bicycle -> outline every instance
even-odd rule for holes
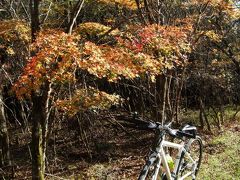
[[[200,167],[201,163],[203,147],[202,141],[200,137],[196,135],[196,126],[186,125],[179,129],[171,129],[170,127],[172,123],[169,123],[165,125],[162,125],[158,122],[148,122],[147,129],[155,130],[155,142],[153,147],[148,156],[146,163],[143,167],[138,179],[141,180],[145,180],[149,179],[154,180],[160,179],[165,180],[182,180],[190,177],[194,180],[196,179],[196,176]],[[170,165],[169,162],[169,158],[168,151],[170,147],[177,150],[176,158],[174,162],[170,159]],[[167,134],[182,141],[180,143],[176,143],[165,140],[166,133]],[[175,167],[170,167],[173,163]]]

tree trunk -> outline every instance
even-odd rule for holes
[[[200,125],[201,129],[204,129],[204,121],[203,112],[202,108],[200,108],[199,115]]]
[[[205,110],[203,112],[204,118],[206,122],[208,131],[211,132],[212,132],[210,124],[206,113]]]
[[[157,100],[156,98],[157,104],[157,111],[156,116],[157,114],[156,120],[160,122],[161,121],[162,123],[165,119],[165,115],[166,107],[165,109],[166,103],[166,99],[167,85],[167,81],[166,76],[162,74],[162,75],[157,76],[156,79],[156,94]]]
[[[180,124],[179,117],[180,104],[181,100],[181,96],[183,85],[184,84],[183,77],[182,78],[178,80],[178,78],[175,83],[176,83],[176,88],[175,92],[176,90],[175,97],[175,101],[174,106],[175,110],[174,114],[175,112],[175,122],[178,124]]]
[[[36,97],[33,98],[33,103],[32,116],[31,114],[33,124],[32,125],[32,179],[35,180],[43,180],[44,178],[44,173],[45,169],[44,164],[45,160],[43,154],[43,150],[42,141],[43,143],[42,134],[42,127],[41,122],[43,118],[44,120],[44,113],[42,108],[43,108],[41,101],[41,97],[36,96]]]
[[[33,104],[31,117],[32,123],[32,179],[35,180],[42,180],[44,179],[45,167],[45,155],[44,144],[42,143],[46,142],[44,138],[43,134],[46,130],[45,122],[47,114],[46,111],[46,101],[47,103],[46,94],[47,85],[44,85],[40,90],[41,93],[37,94],[38,93],[33,92],[32,97],[32,102]],[[39,6],[40,0],[30,0],[30,5],[29,3],[31,14],[31,28],[32,42],[34,42],[36,38],[36,33],[40,30],[39,13]],[[31,54],[34,55],[34,53]]]
[[[33,124],[32,129],[32,179],[35,180],[44,180],[45,168],[46,152],[47,144],[48,122],[48,120],[50,112],[49,104],[51,103],[50,100],[51,96],[50,95],[51,91],[50,84],[48,83],[41,88],[41,95],[33,94],[32,97],[33,106],[31,115]]]
[[[212,106],[211,108],[213,111],[215,115],[215,119],[214,117],[215,121],[215,122],[219,130],[221,130],[221,119],[220,121],[221,117],[221,112],[219,112]]]
[[[9,139],[6,120],[5,114],[3,101],[3,97],[2,90],[0,90],[0,145],[1,149],[0,150],[0,167],[11,165],[10,157],[9,144]]]
[[[209,132],[211,132],[211,128],[207,115],[205,111],[205,106],[203,101],[202,98],[199,99],[200,103],[200,120],[201,126],[204,126],[204,120],[206,122],[207,128]]]
[[[39,6],[40,0],[30,0],[29,5],[31,13],[31,29],[32,41],[35,41],[36,35],[36,34],[40,29],[39,14]]]

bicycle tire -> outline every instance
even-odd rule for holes
[[[193,173],[193,177],[192,175],[188,177],[192,177],[189,179],[195,180],[201,164],[202,159],[203,147],[202,139],[198,136],[194,139],[190,139],[188,144],[186,148],[188,153],[190,153],[191,156],[197,163],[196,167],[194,172],[191,173]],[[183,154],[180,159],[179,164],[178,170],[176,174],[177,174],[176,177],[179,177],[179,175],[183,176],[187,173],[193,171],[193,165],[189,162],[188,157],[184,154]],[[187,177],[186,180],[188,180]]]
[[[154,175],[157,168],[157,165],[160,160],[158,157],[152,157],[153,158],[149,158],[149,159],[143,167],[140,173],[138,180],[151,180],[153,178],[153,174]],[[162,175],[163,175],[159,170],[158,175],[161,175],[157,177],[157,180],[167,180],[165,175],[162,179]],[[152,156],[148,156],[150,157]]]

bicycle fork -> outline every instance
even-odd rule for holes
[[[169,180],[173,180],[170,169],[169,168],[168,163],[166,157],[166,155],[163,149],[164,148],[160,148],[160,150],[157,154],[157,158],[158,162],[156,163],[157,165],[156,164],[156,169],[154,173],[154,175],[152,179],[153,180],[157,180],[157,179],[159,172],[159,171],[161,167],[161,163],[162,163],[166,173],[166,175],[168,179]]]

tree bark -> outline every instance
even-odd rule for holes
[[[39,6],[40,0],[30,0],[29,4],[31,15],[31,29],[32,41],[35,41],[36,35],[36,34],[40,29],[39,13]]]
[[[42,135],[42,129],[41,122],[43,118],[44,120],[44,113],[42,107],[43,106],[41,100],[42,97],[35,96],[34,98],[33,96],[33,103],[32,116],[31,114],[33,124],[32,125],[32,179],[35,180],[43,180],[44,178],[44,174],[45,168],[44,164],[45,160],[44,161],[42,142],[43,142]]]
[[[165,113],[166,97],[167,85],[167,81],[166,76],[162,74],[162,75],[157,76],[156,79],[156,88],[157,104],[157,115],[156,120],[158,121],[162,121],[162,123],[165,119]]]
[[[6,120],[4,107],[3,98],[2,90],[0,90],[0,148],[1,146],[0,153],[0,167],[11,165],[10,156],[9,143],[9,139],[7,127],[7,124]]]
[[[205,106],[203,101],[201,97],[199,100],[200,106],[200,122],[202,127],[205,128],[203,127],[204,125],[204,120],[206,122],[207,128],[209,132],[211,132],[211,128],[207,115],[205,111]]]
[[[7,120],[5,115],[4,98],[3,94],[4,90],[3,86],[5,77],[2,72],[4,70],[0,69],[0,167],[11,165],[10,154],[9,142],[9,138],[7,126]],[[0,55],[1,63],[1,69],[3,64],[2,64],[5,60],[3,57],[2,60]]]
[[[46,153],[47,143],[48,121],[50,110],[49,105],[51,97],[50,94],[51,92],[49,83],[46,83],[41,89],[41,94],[34,93],[32,96],[32,100],[33,104],[32,113],[31,115],[33,124],[32,129],[32,179],[35,180],[44,180],[45,168]]]
[[[202,108],[200,108],[199,115],[200,125],[201,129],[204,129],[204,121],[203,112]]]
[[[178,81],[181,81],[177,83],[175,99],[175,108],[174,106],[175,110],[175,122],[178,124],[180,124],[179,119],[179,113],[181,98],[181,94],[184,82],[182,78],[183,78],[183,77]]]

